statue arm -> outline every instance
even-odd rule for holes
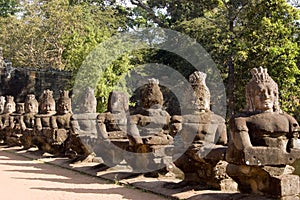
[[[97,121],[98,127],[97,125],[98,129],[98,133],[100,133],[100,137],[104,139],[108,139],[108,135],[105,123],[105,118],[106,118],[105,114],[99,114],[97,117]]]
[[[71,132],[75,135],[79,135],[79,131],[80,129],[79,124],[77,120],[72,120],[72,118],[70,124],[71,122]]]
[[[40,131],[41,129],[42,131],[42,125],[41,118],[40,117],[36,117],[35,120],[35,128]]]
[[[219,144],[226,145],[228,141],[227,134],[226,126],[225,123],[221,123],[218,125],[217,132],[217,136],[220,138],[217,138],[217,143]]]
[[[130,141],[132,141],[129,143],[138,144],[143,144],[142,138],[141,137],[139,133],[138,127],[137,127],[141,120],[142,115],[134,115],[130,117],[130,122],[129,129],[127,135]]]
[[[24,121],[24,117],[22,116],[20,116],[20,120],[19,124],[20,122],[20,127],[23,132],[26,128],[25,122]]]
[[[9,116],[8,128],[9,127],[11,129],[13,129],[16,123],[15,124],[15,120],[13,116]]]
[[[290,128],[290,133],[299,132],[300,130],[299,125],[295,118],[285,113],[284,114],[287,118],[289,120]]]
[[[239,118],[234,118],[231,122],[231,138],[235,146],[238,150],[243,150],[252,146],[249,134],[249,130],[246,123],[246,119],[242,117],[237,117]]]
[[[51,127],[54,129],[58,129],[57,121],[56,120],[56,116],[51,116],[50,121]]]

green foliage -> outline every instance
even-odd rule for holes
[[[8,17],[10,15],[14,15],[18,10],[18,2],[15,0],[0,0],[0,17]]]
[[[121,16],[118,16],[118,10],[108,9],[104,11],[99,7],[91,5],[83,4],[70,6],[67,0],[54,0],[50,1],[35,1],[25,4],[23,8],[22,17],[10,16],[6,18],[0,18],[0,27],[2,31],[0,34],[1,39],[0,44],[4,50],[4,55],[11,59],[15,66],[27,66],[39,68],[53,68],[72,71],[78,69],[86,56],[96,45],[110,37],[118,31],[126,29],[125,22]]]
[[[300,72],[297,64],[299,63],[299,27],[296,22],[299,20],[299,11],[293,7],[284,0],[272,0],[268,1],[260,0],[225,0],[213,1],[208,5],[198,0],[188,1],[176,1],[172,3],[166,0],[146,1],[141,5],[141,1],[135,0],[136,4],[145,11],[149,15],[144,15],[150,20],[157,18],[156,22],[159,26],[171,28],[184,33],[196,39],[210,54],[218,66],[227,88],[234,88],[234,93],[228,95],[234,95],[234,110],[238,111],[244,108],[245,102],[245,86],[251,78],[250,71],[253,67],[258,67],[260,66],[268,68],[269,73],[279,85],[281,102],[283,110],[295,114],[299,108],[299,92],[298,85]],[[155,15],[146,9],[154,10],[162,7],[166,12],[163,17]],[[179,64],[176,60],[170,60],[169,65],[172,66]],[[233,67],[234,71],[229,71],[229,66]],[[230,82],[230,76],[234,78],[234,82]]]
[[[43,0],[35,0],[33,1],[24,1],[19,14],[15,16],[0,17],[0,45],[3,49],[4,56],[11,60],[16,67],[52,68],[71,71],[74,73],[74,79],[70,80],[73,86],[76,81],[76,75],[79,70],[91,51],[101,43],[119,32],[127,29],[127,11],[120,6],[109,4],[105,1],[73,1],[71,5],[69,0],[53,0],[49,1]],[[122,73],[124,73],[133,66],[129,62],[129,56],[125,55],[118,59],[105,71],[101,73],[97,68],[93,71],[92,65],[90,66],[97,79],[87,76],[83,80],[91,81],[95,81],[94,85],[96,90],[95,93],[99,101],[98,109],[102,111],[105,109],[107,98],[109,93],[120,78]]]

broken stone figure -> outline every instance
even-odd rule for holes
[[[38,112],[38,102],[36,99],[34,94],[28,94],[25,99],[24,108],[25,109],[25,113],[24,114],[20,116],[20,125],[22,134],[21,135],[20,140],[22,144],[24,149],[29,149],[29,148],[34,146],[32,139],[35,134],[35,116]]]
[[[55,115],[51,116],[51,122],[52,134],[51,138],[49,142],[51,146],[51,153],[57,155],[64,155],[64,144],[70,133],[70,124],[72,114],[71,99],[69,96],[69,91],[63,90],[64,91],[60,91],[60,96],[56,103],[56,111],[57,111]]]
[[[227,165],[227,172],[238,184],[239,190],[243,193],[253,193],[284,199],[298,199],[299,191],[299,177],[292,174],[294,169],[290,164],[300,157],[300,150],[298,145],[294,146],[295,142],[299,142],[298,134],[299,126],[296,120],[291,116],[281,111],[278,100],[278,86],[270,76],[265,68],[260,67],[251,69],[252,78],[246,87],[246,96],[247,104],[246,111],[238,114],[230,120],[230,127],[231,139],[227,154],[227,161],[232,164]]]
[[[210,109],[210,92],[205,81],[207,76],[204,72],[196,71],[189,76],[189,81],[191,84],[194,91],[194,97],[187,96],[187,101],[190,102],[191,107],[189,113],[185,114],[182,116],[173,116],[171,124],[182,123],[177,134],[180,136],[183,148],[186,152],[176,152],[176,148],[174,154],[183,153],[174,163],[184,174],[184,180],[176,184],[165,185],[166,187],[173,188],[180,188],[186,186],[203,187],[207,187],[224,190],[236,190],[236,184],[226,173],[226,167],[228,163],[225,160],[225,155],[227,147],[227,135],[225,121],[222,117],[214,113]]]
[[[53,134],[51,124],[51,117],[56,114],[55,107],[55,101],[53,97],[53,91],[49,90],[44,90],[39,103],[39,113],[35,115],[35,134],[33,138],[33,142],[38,148],[44,152],[52,153],[52,150],[51,145],[53,141]]]
[[[107,111],[99,114],[97,118],[98,122],[98,143],[96,148],[95,153],[102,158],[105,164],[111,167],[115,165],[120,163],[123,159],[123,153],[128,147],[129,142],[127,138],[127,116],[129,108],[129,99],[126,93],[118,91],[112,91],[109,96],[108,103]]]
[[[78,98],[78,109],[79,109],[78,113],[74,113],[71,118],[71,128],[69,136],[66,142],[66,156],[71,157],[75,161],[87,162],[96,161],[95,154],[93,151],[93,147],[96,145],[98,136],[97,129],[97,117],[98,113],[96,113],[96,109],[97,103],[96,99],[94,95],[94,90],[88,86],[87,88],[83,90],[81,94]]]
[[[4,100],[2,97],[1,101],[1,105],[4,102],[5,102],[4,107],[2,114],[0,114],[0,139],[4,141],[5,145],[6,143],[6,137],[11,134],[11,132],[13,124],[13,118],[11,115],[12,113],[16,111],[16,105],[14,101],[14,97],[12,96],[6,96],[5,99],[5,101],[2,100]]]
[[[22,117],[25,112],[24,103],[17,103],[16,106],[16,112],[12,113],[11,116],[14,119],[11,121],[12,123],[11,125],[10,123],[11,131],[7,132],[6,139],[6,144],[9,146],[22,146],[20,139],[21,135],[22,137],[21,125],[21,121]]]
[[[141,98],[142,108],[136,111],[135,115],[130,116],[130,123],[128,132],[128,136],[130,144],[130,150],[138,154],[137,158],[131,161],[128,161],[135,170],[148,171],[164,168],[167,163],[171,162],[171,155],[167,155],[168,150],[166,149],[172,148],[173,139],[169,132],[169,128],[170,116],[163,108],[163,95],[160,89],[159,85],[159,81],[156,79],[149,79],[148,82],[143,89],[141,94]]]

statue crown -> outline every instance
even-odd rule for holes
[[[6,100],[7,102],[11,102],[14,101],[14,97],[12,96],[6,96]]]
[[[35,95],[33,94],[28,94],[26,97],[26,101],[35,99]]]
[[[192,73],[189,77],[189,82],[193,85],[197,85],[205,83],[205,80],[207,76],[207,74],[200,71],[196,71]]]
[[[4,96],[0,96],[0,104],[4,104],[6,101]]]
[[[252,76],[252,80],[256,82],[257,83],[269,83],[273,81],[273,80],[269,75],[266,68],[258,67],[260,68],[253,68],[251,71]]]
[[[69,91],[67,90],[61,90],[59,91],[60,95],[60,98],[69,98]]]
[[[43,95],[46,97],[52,97],[53,93],[54,92],[48,89],[46,90],[44,90]]]
[[[159,84],[159,80],[154,78],[150,78],[152,79],[148,79],[148,83],[151,84],[157,84],[158,85]]]

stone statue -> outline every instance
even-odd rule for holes
[[[129,143],[127,137],[127,116],[129,109],[129,99],[126,93],[117,91],[112,91],[109,96],[108,103],[108,108],[106,112],[99,114],[97,118],[98,120],[98,137],[99,135],[97,147],[94,151],[98,154],[96,155],[101,157],[106,165],[113,166],[120,163],[123,159],[122,149],[125,150],[128,148]]]
[[[126,139],[127,137],[126,133],[127,125],[127,119],[126,112],[128,112],[129,108],[128,102],[129,104],[128,96],[123,92],[114,91],[110,93],[108,101],[108,107],[107,111],[98,115],[98,123],[100,132],[100,136],[105,139]]]
[[[246,87],[246,102],[247,104],[246,111],[238,114],[230,120],[230,126],[231,140],[227,154],[227,160],[231,163],[227,168],[228,173],[238,184],[240,192],[263,194],[277,198],[286,197],[296,197],[299,193],[299,177],[292,174],[294,168],[288,165],[291,164],[300,157],[299,140],[298,136],[299,126],[296,120],[291,116],[281,111],[278,101],[279,94],[277,85],[264,68],[260,67],[251,69],[252,78]]]
[[[88,162],[95,160],[95,155],[93,151],[93,146],[95,146],[98,137],[97,126],[97,119],[98,113],[96,113],[96,109],[97,103],[96,99],[94,95],[94,90],[89,87],[82,91],[81,95],[78,101],[80,103],[79,108],[79,113],[72,114],[71,121],[71,127],[69,136],[66,142],[66,156],[73,158],[76,162],[77,160],[81,161]]]
[[[4,109],[2,114],[0,114],[0,139],[4,141],[5,144],[6,142],[6,137],[11,134],[11,132],[13,124],[13,118],[11,115],[16,109],[16,105],[14,101],[14,97],[12,96],[6,96],[5,99]],[[3,103],[3,99],[1,99],[1,104]]]
[[[12,131],[7,132],[6,139],[6,141],[7,145],[12,146],[22,146],[20,139],[21,135],[22,137],[21,122],[22,116],[24,115],[25,111],[24,107],[24,103],[17,103],[16,106],[16,112],[12,113],[11,116],[14,119],[10,122],[13,124],[10,124],[11,130]]]
[[[194,97],[186,96],[187,101],[191,103],[190,112],[185,114],[182,116],[172,116],[172,126],[176,125],[175,130],[176,135],[180,136],[183,148],[183,149],[187,149],[185,153],[181,152],[178,153],[183,153],[174,163],[184,174],[184,180],[178,184],[170,185],[166,185],[166,187],[174,188],[178,188],[189,185],[206,185],[217,189],[226,190],[230,190],[236,186],[226,173],[227,162],[225,162],[225,156],[227,140],[227,135],[225,121],[222,117],[214,113],[210,109],[210,92],[205,81],[207,75],[199,71],[196,71],[189,76],[189,81],[191,84],[194,91]],[[176,156],[176,149],[174,153]]]
[[[51,152],[51,144],[53,140],[53,137],[51,123],[51,117],[56,114],[55,107],[55,101],[53,97],[53,91],[49,90],[44,90],[39,103],[39,113],[35,115],[35,135],[33,138],[33,143],[41,150],[45,152]]]
[[[158,165],[165,166],[164,161],[164,155],[156,155],[155,152],[158,152],[157,148],[167,148],[173,143],[173,139],[169,132],[169,128],[170,116],[163,108],[163,95],[160,89],[159,85],[159,81],[156,79],[149,79],[148,82],[142,91],[141,98],[142,102],[142,108],[138,109],[135,114],[130,117],[130,123],[128,133],[129,143],[131,151],[144,154],[145,155],[150,152],[153,154],[151,159],[147,158],[140,160],[136,160],[136,167],[144,169],[151,169],[151,161],[153,166]]]
[[[25,112],[22,116],[21,114],[20,123],[20,125],[22,133],[22,135],[20,138],[22,144],[24,149],[27,149],[33,146],[32,139],[34,135],[35,123],[35,116],[38,112],[38,102],[36,99],[34,94],[28,94],[26,97],[24,105]]]
[[[59,154],[63,154],[64,148],[64,143],[66,140],[69,134],[70,128],[71,122],[70,124],[72,113],[71,103],[71,99],[69,96],[69,91],[63,90],[64,91],[60,91],[60,96],[56,104],[56,114],[51,116],[51,125],[52,133],[51,137],[48,138],[48,142],[51,146],[51,153],[58,155]]]

